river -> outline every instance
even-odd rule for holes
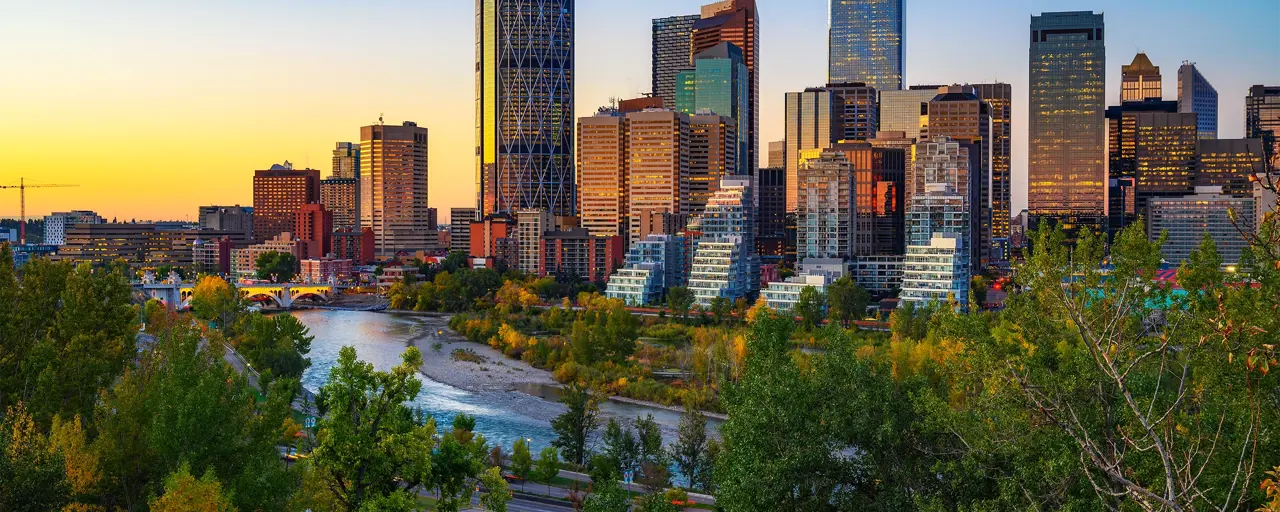
[[[555,391],[544,385],[516,384],[503,389],[471,391],[433,380],[419,372],[423,384],[421,392],[409,405],[436,418],[440,430],[447,430],[455,415],[466,414],[476,416],[477,430],[492,443],[500,444],[508,454],[515,440],[523,437],[531,440],[531,448],[535,454],[555,437],[548,422],[564,411],[563,406],[542,397],[554,399]],[[448,319],[374,312],[323,310],[304,310],[290,312],[307,326],[314,338],[309,356],[312,364],[304,373],[302,383],[308,390],[317,391],[323,386],[342,346],[353,346],[361,360],[371,363],[378,370],[387,370],[399,363],[400,355],[418,335],[433,337]],[[601,405],[602,423],[610,418],[628,420],[639,415],[651,414],[662,428],[665,443],[673,442],[681,413],[665,409],[609,401]],[[721,422],[709,419],[708,428],[714,436]],[[428,354],[429,348],[423,347],[424,357],[443,357],[437,354]]]

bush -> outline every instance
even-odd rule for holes
[[[451,353],[451,357],[456,361],[479,364],[487,362],[487,358],[479,355],[470,349],[454,349]]]

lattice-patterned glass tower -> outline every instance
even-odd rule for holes
[[[481,215],[533,208],[546,210],[556,215],[576,214],[575,169],[573,159],[574,129],[574,0],[476,0],[476,148],[477,206]]]

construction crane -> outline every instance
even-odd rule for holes
[[[66,184],[43,184],[25,185],[25,179],[21,177],[19,185],[0,185],[0,189],[19,189],[20,193],[20,243],[26,245],[25,234],[25,189],[30,188],[54,188],[77,187],[80,185]]]

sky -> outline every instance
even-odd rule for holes
[[[5,49],[5,64],[0,70],[0,185],[18,182],[76,184],[78,188],[28,189],[28,217],[73,209],[91,209],[110,219],[195,220],[198,205],[252,204],[252,171],[285,161],[329,173],[334,142],[358,140],[359,128],[384,116],[388,124],[411,120],[429,129],[429,203],[446,218],[448,209],[474,203],[474,2],[470,0],[81,0],[5,0],[0,22],[0,48]],[[1176,96],[1176,70],[1183,60],[1193,61],[1220,93],[1220,138],[1243,137],[1243,99],[1250,84],[1280,84],[1280,48],[1274,31],[1280,8],[1278,0],[986,0],[971,2],[907,0],[907,84],[1006,81],[1014,87],[1014,212],[1025,206],[1028,37],[1030,15],[1046,11],[1091,10],[1107,16],[1107,103],[1118,103],[1120,67],[1142,50],[1163,70],[1165,99]],[[612,97],[636,97],[650,89],[650,19],[699,12],[700,0],[577,0],[576,116],[588,116]],[[826,82],[826,0],[758,0],[761,22],[761,148],[783,137],[783,94]],[[0,217],[18,216],[18,192],[0,189]]]

